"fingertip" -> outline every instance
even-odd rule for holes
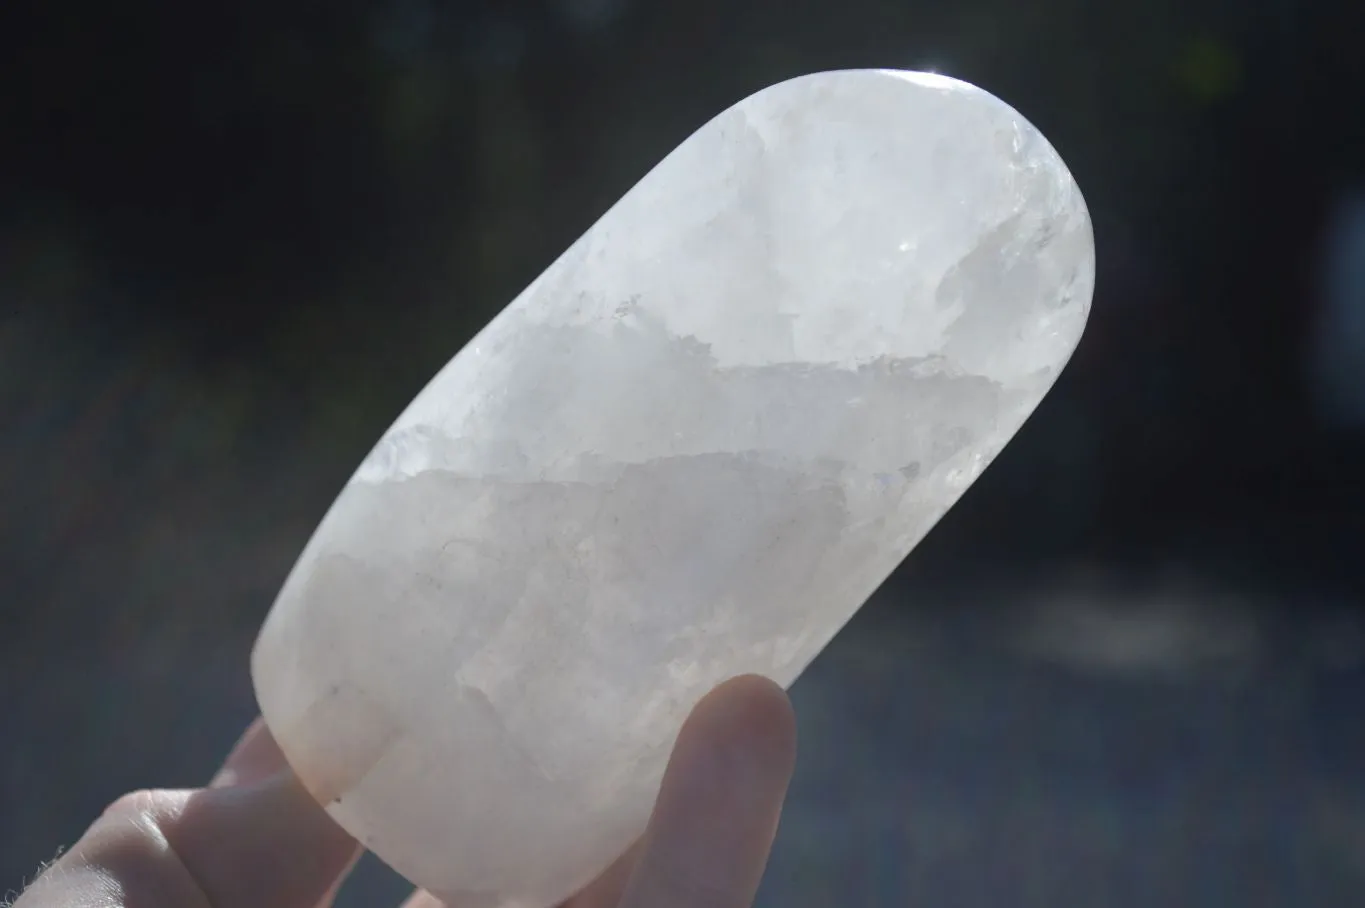
[[[761,675],[750,674],[736,677],[719,685],[698,703],[680,733],[679,747],[703,746],[731,750],[767,774],[790,776],[794,769],[797,732],[795,713],[786,691],[774,681]]]
[[[268,779],[286,768],[287,761],[263,719],[258,717],[245,730],[229,753],[222,766],[210,783],[209,788],[219,788],[253,784]]]

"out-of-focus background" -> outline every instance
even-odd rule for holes
[[[0,11],[0,778],[0,889],[14,887],[125,789],[200,783],[254,712],[246,662],[254,631],[314,523],[378,434],[433,372],[659,158],[714,113],[763,85],[810,70],[872,66],[930,68],[985,85],[1033,119],[1069,162],[1092,207],[1100,259],[1092,325],[1069,371],[1015,443],[795,688],[804,751],[762,900],[763,905],[1348,906],[1365,900],[1365,52],[1365,6],[1345,0],[1119,0],[894,0],[534,0],[502,2],[238,0],[228,5],[14,1]],[[390,904],[403,884],[370,860],[342,896],[344,906]]]

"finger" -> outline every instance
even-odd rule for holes
[[[193,791],[147,791],[125,796],[112,805],[73,847],[24,894],[14,908],[64,908],[82,903],[144,908],[313,908],[328,897],[360,849],[327,815],[286,767],[253,782]],[[271,747],[257,733],[247,735],[223,771],[236,773],[239,781],[262,772],[269,764],[263,756]]]
[[[285,768],[287,764],[283,755],[262,719],[258,717],[246,730],[233,747],[221,768],[211,781],[209,787],[216,788],[257,783]]]
[[[287,767],[286,759],[262,718],[258,717],[246,730],[230,752],[222,767],[210,784],[209,788],[220,788],[259,783]],[[313,908],[330,908],[341,886],[361,854],[358,848],[352,860],[340,873],[332,886],[316,904]]]
[[[642,848],[642,842],[638,842],[629,849],[593,882],[565,903],[564,908],[615,908],[620,903],[639,858]]]
[[[755,676],[744,676],[723,684],[700,702],[680,731],[643,843],[641,856],[628,883],[620,906],[627,908],[747,908],[755,896],[772,844],[795,759],[795,721],[787,696],[774,682]]]
[[[402,903],[401,908],[445,908],[444,903],[424,890],[418,889],[415,893]]]

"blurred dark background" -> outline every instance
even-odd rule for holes
[[[763,85],[810,70],[872,66],[934,69],[987,86],[1037,123],[1070,164],[1093,210],[1100,268],[1091,326],[1070,370],[1017,440],[795,689],[804,753],[762,902],[768,905],[1358,905],[1365,886],[1365,252],[1365,6],[1345,0],[1038,0],[771,0],[450,2],[431,0],[243,0],[223,5],[17,1],[0,11],[0,891],[21,881],[124,789],[201,782],[254,711],[246,663],[253,632],[314,523],[378,434],[440,365],[658,159],[713,114]],[[402,885],[372,861],[342,897],[346,905],[389,904]]]

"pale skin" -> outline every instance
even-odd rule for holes
[[[16,908],[327,908],[361,850],[355,841],[333,823],[293,776],[265,727],[258,721],[247,730],[211,783],[203,789],[141,791],[121,797],[19,897]],[[697,705],[678,736],[649,825],[640,840],[586,889],[566,902],[563,908],[746,908],[751,905],[766,863],[794,765],[795,725],[790,703],[780,687],[761,677],[743,676],[720,685]],[[417,890],[401,908],[442,908],[443,903],[428,893]]]

